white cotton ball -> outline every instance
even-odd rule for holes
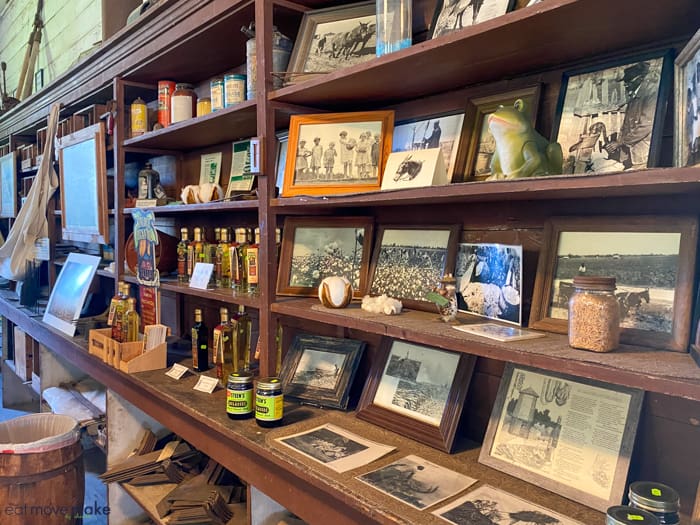
[[[318,290],[318,295],[320,300],[323,305],[329,308],[343,308],[347,306],[352,299],[353,295],[353,289],[351,283],[347,278],[340,276],[330,276],[323,279],[320,284]]]

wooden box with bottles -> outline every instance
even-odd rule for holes
[[[161,343],[144,353],[144,340],[120,343],[111,337],[111,328],[90,330],[88,352],[102,359],[105,363],[126,373],[132,373],[165,368],[167,363],[167,343]]]

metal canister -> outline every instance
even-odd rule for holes
[[[606,514],[606,525],[659,525],[659,522],[656,516],[644,510],[629,506],[614,506],[607,509]]]
[[[234,105],[245,101],[246,85],[246,76],[239,74],[229,74],[224,77],[224,107],[230,107]]]
[[[629,501],[631,506],[645,510],[655,515],[661,525],[677,525],[680,521],[679,513],[680,509],[680,497],[677,491],[671,487],[662,483],[646,481],[637,481],[630,484],[628,492]]]
[[[171,124],[171,106],[170,108],[172,94],[175,90],[176,84],[174,81],[166,80],[158,81],[158,123],[165,127]]]
[[[224,108],[224,79],[219,77],[220,78],[215,78],[210,81],[210,91],[211,107],[212,111],[216,111]]]
[[[208,97],[204,97],[197,100],[197,104],[196,115],[198,117],[211,113],[212,109],[211,99]]]
[[[249,39],[246,43],[246,49],[247,99],[251,100],[255,98],[257,71],[257,64],[254,25],[252,22],[248,27],[244,26],[240,29]],[[281,73],[286,71],[293,46],[293,40],[281,33],[273,25],[272,46],[272,69],[273,73]],[[272,84],[273,88],[276,89],[283,87],[283,78],[273,75]]]
[[[148,110],[145,101],[139,97],[132,102],[130,110],[131,120],[131,137],[140,136],[148,131]]]

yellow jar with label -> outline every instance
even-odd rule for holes
[[[139,97],[132,102],[130,111],[131,119],[131,137],[140,136],[148,131],[148,109],[145,101]]]
[[[256,423],[262,427],[269,428],[281,426],[283,417],[283,407],[284,399],[281,380],[276,377],[269,377],[258,380],[256,392]]]
[[[209,97],[206,97],[198,99],[196,109],[196,117],[200,117],[211,113],[212,109],[211,99]]]

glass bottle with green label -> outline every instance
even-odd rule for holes
[[[194,238],[191,245],[192,249],[193,268],[196,263],[199,262],[203,263],[208,262],[208,256],[206,243],[203,238],[202,233],[202,229],[199,227],[194,227]]]
[[[191,330],[191,338],[193,367],[196,371],[201,372],[208,370],[209,366],[209,350],[208,327],[203,323],[202,309],[194,309],[194,324]]]

